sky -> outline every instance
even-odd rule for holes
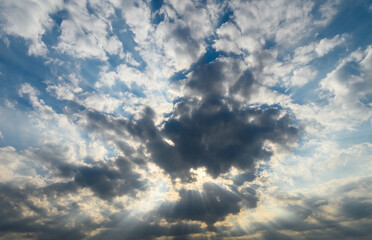
[[[259,0],[0,0],[0,239],[64,239],[109,240],[156,239],[160,240],[203,239],[372,239],[372,2],[368,0]]]

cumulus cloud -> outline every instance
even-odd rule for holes
[[[59,42],[56,48],[60,51],[71,55],[78,58],[94,58],[104,60],[106,60],[108,54],[115,55],[123,54],[123,46],[116,35],[112,34],[112,27],[110,23],[104,19],[111,17],[114,13],[113,7],[107,1],[100,4],[96,2],[92,4],[94,9],[101,9],[101,11],[96,11],[97,15],[90,14],[87,8],[88,2],[86,1],[69,1],[65,7],[69,14],[67,19],[63,20],[60,27],[61,29],[61,34],[59,37]]]
[[[50,30],[53,26],[55,24],[50,15],[51,15],[62,9],[63,5],[63,1],[56,0],[58,1],[19,1],[15,2],[9,1],[1,1],[2,8],[1,13],[1,17],[2,21],[1,26],[2,30],[7,34],[24,38],[29,46],[28,53],[29,55],[44,56],[48,53],[48,48],[42,40],[42,37],[46,31]]]
[[[364,50],[358,50],[352,53],[338,64],[335,69],[328,73],[326,77],[320,81],[319,96],[327,101],[327,105],[321,106],[304,105],[303,108],[296,104],[291,107],[297,113],[295,114],[309,120],[314,120],[327,128],[335,129],[339,130],[344,129],[352,129],[371,118],[369,107],[370,102],[367,96],[371,93],[370,80],[370,70],[364,66],[369,63],[371,47],[368,47]]]

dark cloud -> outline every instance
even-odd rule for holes
[[[144,183],[139,180],[140,175],[135,173],[131,170],[131,166],[129,162],[122,158],[116,159],[116,164],[120,169],[120,171],[114,169],[110,169],[108,166],[79,167],[76,172],[75,181],[76,184],[82,187],[87,187],[91,189],[95,194],[101,198],[109,200],[117,196],[121,196],[125,194],[130,193],[134,194],[136,192],[133,190],[144,188]]]
[[[47,164],[49,171],[53,171],[58,175],[68,178],[73,178],[73,181],[52,184],[45,188],[44,191],[61,193],[66,192],[76,192],[78,188],[88,188],[102,199],[109,200],[117,196],[121,196],[125,194],[130,194],[134,196],[137,190],[144,190],[146,186],[145,182],[140,180],[141,176],[133,171],[134,164],[124,157],[119,156],[113,161],[109,160],[105,161],[94,162],[90,165],[77,165],[70,163],[66,152],[68,152],[68,147],[59,146],[52,144],[45,144],[42,148],[34,150],[33,154],[37,161],[41,161]]]
[[[269,240],[275,239],[276,240],[289,240],[294,238],[289,237],[289,236],[282,233],[278,232],[274,230],[268,230],[270,231],[265,231],[263,234],[262,239]]]
[[[341,211],[342,216],[356,220],[356,219],[371,218],[372,216],[372,201],[368,198],[362,199],[348,198],[344,200],[342,204]]]
[[[254,78],[254,77],[251,71],[246,70],[239,78],[229,89],[230,93],[234,95],[237,94],[238,94],[245,97],[249,97],[252,93],[252,91],[254,91],[253,85],[255,81]]]
[[[202,193],[197,190],[188,190],[184,189],[180,191],[180,200],[176,202],[172,202],[164,203],[159,209],[159,215],[165,217],[168,221],[189,220],[195,220],[204,222],[211,226],[218,221],[224,220],[227,215],[232,214],[236,214],[240,212],[240,203],[242,199],[236,194],[233,192],[225,189],[213,183],[204,183]],[[251,196],[255,200],[256,196]]]
[[[190,28],[186,26],[184,26],[178,25],[170,34],[171,38],[174,38],[178,44],[177,47],[177,52],[181,52],[189,54],[192,58],[196,58],[197,57],[201,47],[201,43],[192,37]]]
[[[23,188],[10,185],[0,184],[0,238],[3,237],[6,239],[10,236],[14,239],[39,239],[43,240],[60,239],[82,239],[85,235],[82,223],[79,227],[67,227],[68,218],[74,214],[69,209],[63,209],[69,214],[64,214],[60,213],[56,215],[48,215],[48,209],[36,205],[30,198],[39,199],[43,196],[37,188],[30,186]],[[49,198],[49,203],[52,204],[54,203]],[[87,231],[90,228],[84,227]]]
[[[372,178],[363,178],[363,179],[345,184],[334,190],[338,200],[335,203],[333,195],[326,197],[305,196],[302,194],[295,194],[295,196],[284,196],[280,193],[278,200],[285,204],[283,208],[288,214],[279,216],[267,222],[255,222],[251,223],[251,231],[248,232],[241,229],[235,230],[229,229],[226,233],[238,236],[243,236],[259,232],[263,234],[262,239],[322,239],[368,239],[372,236],[372,232],[369,226],[372,215],[372,202],[363,194],[371,191],[370,183]],[[332,213],[326,210],[332,208]],[[352,197],[348,196],[350,193]]]
[[[225,63],[217,60],[208,64],[203,64],[198,66],[192,73],[186,84],[187,87],[193,91],[205,96],[214,96],[218,95],[221,96],[225,94],[224,89],[224,85],[222,85],[228,81],[228,79],[225,79],[224,73]]]
[[[154,217],[154,215],[148,213],[140,219],[133,216],[128,217],[128,213],[122,212],[117,214],[113,214],[109,219],[107,224],[102,225],[105,229],[98,234],[90,238],[90,240],[101,239],[110,239],[114,240],[118,239],[122,240],[129,239],[127,240],[136,239],[154,239],[158,237],[167,237],[167,239],[173,238],[174,239],[188,239],[188,235],[196,233],[201,233],[206,231],[201,226],[201,224],[184,222],[181,222],[173,224],[160,224],[158,218]]]
[[[210,63],[202,64],[195,69],[185,84],[190,91],[201,96],[201,100],[187,95],[175,105],[173,114],[164,124],[158,135],[164,136],[173,142],[175,146],[171,146],[155,135],[155,129],[151,129],[152,138],[148,138],[148,146],[154,161],[172,175],[185,176],[190,168],[206,167],[208,172],[214,177],[226,172],[233,166],[241,169],[254,170],[256,161],[270,158],[272,152],[264,146],[267,140],[284,146],[297,140],[298,129],[292,125],[292,119],[287,115],[282,115],[279,109],[272,107],[264,108],[247,108],[234,100],[234,95],[239,94],[248,96],[253,91],[254,75],[249,71],[245,71],[236,79],[227,79],[225,73],[228,63],[217,60]],[[239,67],[234,63],[229,68],[239,71]],[[145,122],[150,125],[149,115],[144,115]],[[229,91],[230,95],[226,95]]]
[[[135,138],[143,144],[151,155],[151,160],[162,168],[174,178],[178,177],[184,180],[191,180],[189,169],[193,168],[206,167],[208,173],[215,177],[230,170],[233,166],[237,168],[254,172],[257,160],[267,160],[272,156],[272,151],[264,146],[267,141],[285,146],[296,141],[298,134],[298,128],[294,127],[291,117],[275,107],[255,108],[248,108],[234,100],[235,94],[248,95],[254,90],[253,84],[254,78],[250,71],[243,71],[237,79],[226,79],[225,73],[228,63],[216,60],[210,63],[202,64],[195,69],[184,85],[191,91],[202,98],[195,98],[187,95],[175,104],[172,116],[162,124],[160,130],[154,123],[155,113],[149,108],[145,109],[140,119],[134,120],[125,120],[107,116],[97,112],[88,111],[86,115],[89,129],[97,132],[103,136],[107,135],[107,132],[114,131],[117,136],[130,136]],[[131,155],[134,150],[127,145],[123,139],[114,140],[117,146]],[[241,70],[233,63],[228,66],[237,71]],[[164,138],[171,140],[175,145],[168,144]],[[142,157],[144,149],[138,149]],[[230,92],[230,96],[225,95]]]
[[[217,60],[210,63],[202,64],[195,69],[184,83],[190,94],[185,96],[176,103],[173,110],[172,116],[162,123],[160,127],[154,123],[155,115],[153,110],[146,107],[140,118],[127,120],[88,110],[86,112],[87,128],[105,139],[111,139],[118,148],[125,152],[128,159],[125,163],[131,165],[132,163],[141,164],[145,161],[153,161],[174,179],[179,178],[184,181],[193,181],[193,176],[190,172],[190,168],[204,167],[209,174],[215,177],[227,172],[233,167],[244,170],[242,174],[231,177],[234,183],[228,190],[213,183],[204,183],[202,191],[182,189],[179,193],[181,198],[178,202],[164,202],[155,214],[160,218],[165,218],[168,222],[173,224],[170,229],[151,222],[143,222],[124,230],[113,227],[108,234],[113,239],[125,236],[129,239],[150,239],[158,236],[170,234],[183,239],[187,238],[187,233],[195,230],[188,228],[182,230],[174,224],[178,224],[182,221],[198,221],[205,222],[208,226],[209,231],[217,231],[213,224],[222,221],[230,214],[238,214],[242,208],[256,208],[258,200],[256,190],[257,186],[241,187],[244,183],[253,181],[256,177],[256,163],[261,160],[269,160],[273,153],[270,149],[266,147],[266,142],[271,142],[285,147],[297,140],[298,128],[294,127],[291,117],[285,114],[278,108],[267,106],[263,108],[250,108],[235,100],[236,95],[248,99],[250,94],[255,90],[255,82],[253,74],[249,71],[244,71],[240,74],[235,74],[238,79],[226,79],[226,62]],[[121,168],[117,160],[116,165],[121,170],[114,170],[109,166],[80,167],[75,172],[75,183],[81,187],[88,187],[100,197],[104,199],[110,199],[117,195],[128,193],[126,189],[140,189],[141,183],[135,181],[129,184],[127,188],[122,179],[131,179],[132,172],[121,173],[126,167]],[[143,145],[135,150],[126,143],[127,137],[134,139]],[[133,160],[135,156],[143,156],[141,160],[137,162]],[[232,64],[235,71],[240,71],[239,67]],[[150,157],[145,157],[144,152],[150,153]],[[167,143],[166,139],[170,140],[172,144]],[[175,232],[183,232],[179,236]]]
[[[257,178],[256,177],[255,173],[250,172],[246,172],[241,174],[240,174],[232,177],[232,179],[235,185],[239,186],[245,183],[246,182],[250,182]]]
[[[259,109],[240,109],[234,101],[227,99],[214,97],[200,101],[196,99],[186,98],[175,106],[174,112],[171,118],[165,122],[160,130],[155,126],[153,110],[147,108],[140,119],[135,121],[130,121],[124,124],[118,124],[115,119],[108,117],[97,122],[89,114],[88,117],[90,126],[97,126],[97,131],[115,130],[119,133],[125,130],[144,144],[151,155],[151,159],[172,176],[186,179],[190,177],[189,171],[191,168],[206,167],[208,172],[214,177],[226,172],[233,166],[241,169],[254,170],[256,161],[267,159],[272,155],[271,151],[265,147],[265,142],[270,141],[284,146],[296,140],[298,132],[297,128],[292,126],[292,121],[289,115],[281,115],[281,111],[275,108]],[[167,143],[163,138],[168,138],[173,142],[174,146]]]
[[[289,116],[285,115],[280,118],[280,111],[274,108],[264,109],[239,109],[234,102],[220,98],[210,98],[202,101],[198,101],[194,99],[188,99],[176,105],[173,116],[164,124],[162,132],[166,137],[173,141],[174,146],[170,147],[179,161],[183,163],[170,170],[176,172],[186,171],[191,168],[206,167],[208,172],[213,176],[217,176],[228,171],[232,166],[242,169],[254,169],[256,161],[267,159],[272,155],[272,152],[264,147],[265,142],[268,141],[284,145],[295,140],[297,136],[297,128],[291,126],[291,120]],[[170,162],[169,158],[155,158],[154,160],[162,166],[166,164],[165,161]],[[155,155],[165,155],[157,153],[163,149],[157,147]]]

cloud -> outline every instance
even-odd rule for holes
[[[28,55],[44,56],[48,53],[48,48],[42,40],[44,33],[51,29],[55,23],[50,16],[63,8],[63,1],[58,0],[56,1],[42,1],[34,0],[32,1],[19,1],[15,2],[9,1],[1,1],[2,9],[0,16],[2,20],[1,29],[7,34],[24,38],[29,46]]]
[[[100,239],[104,238],[117,239],[152,239],[158,237],[170,237],[173,239],[188,239],[189,234],[201,233],[204,229],[202,228],[200,224],[194,223],[189,223],[163,224],[159,223],[158,219],[148,216],[141,220],[136,218],[128,218],[123,214],[119,214],[109,220],[112,221],[105,227],[109,228],[104,230],[95,236],[88,239]]]
[[[276,109],[259,110],[261,109],[246,110],[239,112],[236,106],[232,106],[233,111],[229,109],[229,102],[213,98],[200,102],[193,100],[185,100],[177,105],[174,116],[164,124],[163,132],[175,145],[173,148],[182,164],[177,164],[167,171],[184,171],[192,167],[205,166],[210,174],[216,176],[227,171],[233,166],[243,169],[254,169],[257,161],[267,159],[272,155],[271,151],[265,148],[265,141],[271,141],[276,143],[285,145],[286,141],[291,142],[296,138],[297,133],[297,129],[290,125],[291,119],[287,116],[280,117],[280,111]],[[166,161],[155,155],[155,161],[159,162],[160,166],[166,166]],[[153,152],[159,154],[159,148]],[[197,105],[196,109],[192,108]],[[187,167],[183,167],[185,163]]]
[[[288,1],[255,1],[251,2],[236,0],[238,1],[231,1],[229,5],[235,14],[233,18],[243,35],[248,35],[255,39],[262,45],[266,39],[274,39],[276,43],[281,45],[281,46],[293,44],[309,33],[304,30],[311,26],[311,16],[310,12],[314,4],[310,1],[306,1],[299,3],[295,3]]]
[[[89,188],[100,197],[103,199],[111,199],[116,196],[121,196],[125,194],[130,193],[134,194],[136,189],[140,189],[144,190],[145,184],[144,182],[140,180],[140,175],[132,171],[132,165],[129,161],[122,157],[118,157],[115,161],[115,163],[119,170],[114,170],[104,165],[103,166],[83,167],[78,168],[75,178],[75,182],[80,186]]]
[[[195,220],[206,222],[210,226],[217,221],[224,220],[227,215],[239,213],[240,209],[239,203],[241,200],[236,194],[212,183],[205,183],[203,186],[203,191],[199,192],[196,190],[181,190],[180,195],[181,199],[177,202],[164,203],[159,209],[159,214],[171,222],[178,219]],[[251,201],[257,201],[253,195]]]
[[[170,1],[170,6],[165,5],[164,10],[165,19],[157,26],[155,34],[157,44],[164,52],[175,68],[175,71],[179,71],[187,68],[206,51],[205,39],[212,34],[212,21],[209,14],[210,9],[206,8],[203,4],[198,4],[191,1],[186,1],[182,4],[177,3],[179,2]],[[203,23],[197,30],[194,26],[202,22]]]
[[[367,19],[370,13],[370,4],[306,0],[299,2],[284,0],[261,1],[129,0],[42,1],[36,0],[13,2],[0,0],[2,7],[0,11],[0,96],[0,191],[0,239],[301,239],[368,239],[371,235],[372,214],[370,165],[372,148],[370,143],[372,58]]]
[[[286,115],[281,115],[281,111],[275,108],[261,109],[245,109],[232,99],[224,95],[226,91],[224,85],[228,83],[221,72],[223,68],[223,63],[216,61],[196,68],[185,85],[192,91],[203,96],[201,100],[190,97],[184,97],[180,102],[176,103],[173,114],[163,125],[161,133],[173,142],[175,146],[170,146],[159,141],[155,145],[150,138],[148,146],[153,155],[154,160],[168,172],[184,172],[191,168],[206,167],[208,173],[215,177],[226,172],[233,166],[243,169],[254,169],[257,161],[270,158],[272,152],[264,147],[267,140],[284,146],[288,143],[295,141],[298,129],[292,126],[290,117]],[[244,73],[231,88],[231,92],[236,92],[238,87],[244,93],[249,93],[253,79],[249,72]],[[170,167],[164,151],[172,152],[175,164]]]
[[[368,110],[369,101],[365,102],[362,100],[372,93],[372,86],[368,80],[371,76],[370,71],[366,66],[371,60],[371,47],[367,47],[364,51],[358,50],[350,54],[350,56],[341,61],[339,65],[323,79],[321,80],[320,84],[321,96],[327,99],[328,103],[320,112],[318,120],[323,124],[338,129],[351,129],[357,125],[370,119],[371,117]],[[328,111],[327,117],[323,114]],[[332,109],[332,114],[329,114],[330,109]],[[330,119],[333,119],[332,123],[330,123]]]
[[[1,236],[5,238],[10,237],[18,238],[27,237],[35,237],[39,239],[58,239],[73,238],[77,239],[81,238],[85,235],[82,230],[75,227],[67,226],[62,223],[67,223],[67,216],[55,215],[48,215],[47,209],[36,206],[30,198],[33,193],[33,189],[31,188],[22,189],[8,185],[0,184],[0,194],[1,198],[0,202],[2,219],[0,221]]]
[[[141,179],[141,175],[133,171],[133,164],[125,158],[120,156],[113,160],[95,162],[93,165],[76,165],[71,162],[68,155],[69,149],[64,148],[64,149],[59,146],[50,144],[46,144],[43,148],[34,150],[33,153],[35,161],[44,161],[48,166],[48,170],[54,170],[56,174],[68,179],[69,178],[75,179],[70,183],[76,185],[77,187],[88,188],[99,197],[106,200],[110,200],[115,197],[127,194],[131,194],[135,195],[135,191],[140,189],[144,190],[145,184]],[[70,185],[66,185],[66,187],[70,187]]]
[[[322,57],[330,52],[335,48],[345,42],[347,38],[346,34],[342,35],[335,35],[332,39],[324,38],[317,42],[310,43],[309,45],[303,46],[296,48],[294,54],[293,58],[292,63],[297,64],[306,64],[316,58]]]
[[[223,86],[225,78],[221,71],[224,67],[224,63],[217,61],[201,66],[194,71],[185,85],[190,91],[202,96],[201,100],[185,96],[180,102],[176,103],[171,117],[162,123],[162,128],[158,129],[154,122],[154,111],[148,108],[138,120],[129,121],[123,120],[117,120],[95,113],[87,114],[89,127],[100,132],[104,132],[109,129],[119,133],[132,135],[145,145],[151,156],[151,160],[173,176],[184,178],[189,178],[191,168],[206,167],[208,173],[215,177],[228,171],[233,166],[245,169],[255,169],[255,164],[260,160],[267,160],[274,153],[266,147],[267,141],[278,144],[284,147],[296,141],[298,129],[292,126],[292,119],[277,108],[258,109],[250,108],[245,109],[234,100],[224,96],[227,92]],[[238,87],[242,93],[249,93],[253,79],[249,72],[244,72],[231,87],[231,92],[236,92]],[[166,142],[165,138],[173,142],[173,146]]]
[[[109,2],[104,2],[100,3],[96,2],[92,4],[95,14],[90,14],[86,7],[92,3],[85,1],[70,1],[64,6],[68,12],[68,18],[63,20],[60,27],[61,31],[61,35],[59,37],[59,41],[56,48],[63,53],[66,53],[77,58],[91,58],[103,60],[107,59],[109,55],[123,55],[123,46],[116,35],[113,34],[112,29],[111,22],[106,20],[106,18],[113,17],[114,13],[113,6],[111,6]]]

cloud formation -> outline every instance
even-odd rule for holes
[[[299,2],[285,0],[243,1],[151,0],[18,1],[0,0],[0,185],[0,239],[335,239],[369,239],[372,235],[370,228],[372,216],[371,185],[372,75],[371,20],[371,7],[368,2],[328,1],[306,0]]]

